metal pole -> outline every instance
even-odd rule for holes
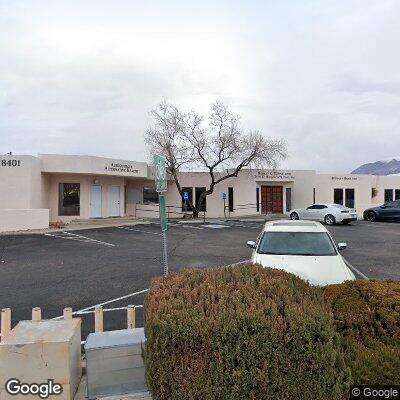
[[[164,270],[164,275],[167,276],[169,272],[168,269],[168,259],[167,248],[166,231],[164,231],[162,232],[163,248],[163,252]]]
[[[224,205],[224,218],[226,218],[226,211],[225,198],[223,199]]]

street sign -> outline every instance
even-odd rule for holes
[[[167,191],[167,186],[166,165],[166,161],[165,157],[157,155],[154,155],[155,180],[156,182],[156,191],[160,193]]]
[[[225,200],[226,200],[227,196],[228,195],[224,192],[223,194],[222,192],[222,199]]]
[[[184,200],[188,200],[189,198],[189,192],[183,192],[183,196]]]
[[[164,232],[167,230],[167,218],[166,205],[165,196],[162,194],[160,194],[159,197],[159,203],[160,215],[161,231]]]
[[[154,155],[154,162],[155,176],[156,190],[159,194],[159,210],[161,230],[162,234],[163,250],[164,272],[164,276],[168,275],[168,261],[167,242],[166,238],[167,224],[167,220],[166,201],[163,192],[167,191],[166,161],[165,157],[158,155]]]

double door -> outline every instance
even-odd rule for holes
[[[270,213],[279,214],[283,213],[283,186],[261,186],[261,206],[262,213]]]

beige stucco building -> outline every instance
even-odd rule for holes
[[[157,195],[154,190],[154,176],[152,168],[146,162],[141,162],[89,156],[57,155],[41,154],[37,156],[0,155],[0,231],[8,231],[45,228],[52,222],[60,221],[67,222],[76,219],[102,218],[123,216],[154,217],[158,214]],[[216,186],[214,193],[207,197],[204,207],[207,217],[236,216],[267,213],[288,213],[290,209],[304,207],[314,203],[339,203],[356,208],[360,216],[365,209],[395,199],[400,199],[400,176],[387,176],[319,174],[312,170],[248,170],[240,173],[238,177],[225,180]],[[206,172],[182,172],[180,178],[180,183],[189,198],[195,200],[205,188],[209,186],[210,178]],[[190,212],[171,179],[166,194],[168,210],[171,217],[178,217]]]

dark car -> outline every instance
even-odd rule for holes
[[[390,221],[400,221],[400,200],[396,200],[394,201],[389,201],[380,207],[376,207],[365,210],[363,216],[364,220],[370,221],[374,221],[378,220],[383,221],[385,220]]]

